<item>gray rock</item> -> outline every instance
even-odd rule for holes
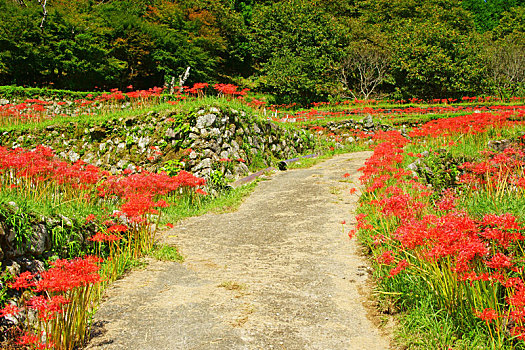
[[[126,166],[127,162],[126,160],[122,159],[118,161],[116,165],[119,169],[123,169]]]
[[[365,128],[369,128],[369,129],[374,127],[374,125],[373,118],[371,114],[368,114],[363,120],[363,124]]]
[[[7,202],[7,205],[11,207],[13,210],[18,211],[19,209],[18,205],[16,205],[18,204],[12,201],[8,201],[10,202]]]
[[[196,126],[196,128],[201,129],[203,129],[210,126],[214,123],[216,119],[216,115],[214,114],[207,114],[197,117]]]
[[[209,136],[214,138],[218,138],[221,134],[220,130],[217,128],[213,128],[209,130]]]
[[[45,271],[45,266],[43,262],[39,260],[30,259],[26,257],[20,257],[16,259],[16,263],[20,266],[20,270],[23,271],[28,271],[32,273],[38,273],[44,271]]]
[[[91,163],[91,162],[95,157],[95,155],[93,153],[89,152],[88,153],[84,155],[83,160],[83,161],[87,163]]]
[[[408,169],[414,171],[414,172],[418,170],[419,168],[420,163],[421,165],[421,161],[422,160],[418,159],[408,165],[407,168]]]
[[[50,239],[49,234],[44,224],[35,224],[31,226],[33,232],[30,241],[30,252],[35,255],[40,255],[50,248]]]
[[[146,136],[144,137],[139,138],[138,142],[138,146],[140,149],[144,149],[150,144],[151,140],[149,137]]]
[[[220,113],[220,110],[219,109],[215,107],[212,107],[208,110],[212,113]]]
[[[231,143],[231,147],[234,152],[238,152],[240,148],[238,144],[235,140],[232,140]]]
[[[17,262],[13,261],[12,261],[11,265],[7,266],[5,270],[11,275],[16,276],[18,276],[21,272],[21,267]]]
[[[195,166],[192,170],[194,172],[200,171],[200,170],[208,168],[211,168],[212,164],[212,163],[211,159],[207,158],[205,158]]]
[[[137,168],[137,166],[131,163],[126,167],[126,169],[132,171],[130,172],[135,172]]]
[[[216,157],[216,155],[214,151],[208,148],[206,148],[205,150],[204,148],[203,156],[204,158],[208,158],[212,159],[212,158]]]
[[[497,152],[502,152],[508,148],[512,147],[512,140],[506,139],[502,140],[492,140],[488,141],[488,144],[487,144],[489,148]]]
[[[125,151],[126,147],[126,143],[122,142],[123,143],[119,143],[117,146],[116,152],[119,153],[121,153]]]
[[[219,144],[216,140],[213,139],[209,141],[207,145],[207,148],[209,148],[215,152],[215,153],[219,152],[220,149]]]
[[[176,134],[174,130],[172,128],[168,128],[165,133],[165,136],[168,138],[172,138],[170,139],[176,138]]]
[[[67,217],[61,214],[56,215],[61,219],[63,224],[67,226],[72,227],[73,225],[71,220]]]
[[[249,173],[249,168],[243,163],[239,163],[235,168],[235,174],[238,175],[244,175]]]

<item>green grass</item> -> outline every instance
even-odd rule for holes
[[[90,214],[94,214],[96,216],[101,216],[109,212],[111,212],[118,207],[105,203],[105,211],[100,205],[94,204],[89,204],[76,200],[61,202],[58,204],[51,203],[48,201],[35,198],[29,198],[21,194],[11,191],[0,191],[0,204],[5,204],[9,202],[13,202],[20,206],[25,207],[27,211],[35,214],[50,217],[60,214],[70,218],[84,218]]]
[[[466,196],[462,196],[461,199],[460,206],[465,209],[476,218],[480,219],[487,214],[493,214],[500,215],[506,213],[510,213],[516,216],[520,222],[525,222],[525,197],[517,196],[516,193],[506,192],[500,197],[494,198],[494,196],[490,196],[483,191],[475,191]]]
[[[184,258],[179,252],[177,247],[168,245],[160,245],[156,245],[153,250],[148,254],[159,261],[164,261],[183,262]]]
[[[465,334],[461,339],[457,337],[459,327],[454,320],[453,316],[447,315],[444,311],[434,308],[431,297],[423,297],[415,302],[415,305],[399,316],[398,321],[401,326],[397,328],[396,337],[396,342],[399,347],[407,349],[419,349],[423,350],[432,349],[480,350],[491,349],[487,344],[491,343],[479,333],[474,330],[470,333]]]
[[[365,151],[369,151],[369,146],[363,143],[354,142],[350,144],[344,144],[342,148],[335,149],[332,151],[327,151],[314,158],[303,158],[295,162],[288,164],[287,169],[295,169],[308,168],[313,166],[323,161],[331,158],[336,155],[341,154],[354,152]]]
[[[61,125],[76,124],[80,126],[85,125],[90,125],[112,119],[116,119],[144,115],[149,112],[159,113],[169,111],[170,114],[186,114],[197,111],[198,109],[206,107],[229,108],[246,112],[257,117],[260,113],[256,112],[253,108],[236,100],[228,100],[224,98],[210,97],[197,98],[192,98],[182,101],[178,104],[174,105],[164,102],[153,103],[141,108],[129,109],[99,113],[94,115],[65,116],[59,116],[38,122],[4,126],[0,128],[1,132],[19,130],[40,130],[52,125]]]
[[[209,212],[221,214],[222,213],[233,212],[240,206],[243,201],[255,188],[257,184],[256,181],[223,193],[216,197],[205,197],[200,201],[197,200],[193,201],[189,198],[184,198],[175,205],[169,207],[163,210],[163,215],[161,219],[161,223],[175,223],[185,218],[202,215]]]

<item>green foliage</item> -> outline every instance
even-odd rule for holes
[[[265,6],[256,6],[254,10],[252,29],[252,47],[254,58],[262,65],[260,83],[264,89],[277,93],[279,101],[287,103],[293,102],[305,103],[327,97],[333,82],[329,77],[329,73],[339,50],[342,46],[341,38],[334,23],[328,14],[318,10],[314,1],[302,0],[292,0],[283,2],[278,2]]]
[[[457,178],[460,174],[460,170],[458,167],[466,161],[463,159],[454,158],[452,154],[445,149],[441,149],[436,152],[432,152],[426,157],[421,159],[421,162],[418,166],[417,174],[421,178],[428,184],[430,184],[435,191],[439,192],[448,188],[453,188],[457,186]]]
[[[33,218],[29,214],[27,207],[27,203],[23,202],[18,206],[10,206],[3,203],[0,207],[0,216],[7,226],[14,231],[14,240],[15,248],[22,251],[29,245],[31,244],[31,238],[33,231],[31,226]]]
[[[391,69],[396,88],[401,97],[441,98],[450,97],[457,97],[479,94],[483,86],[484,66],[479,64],[482,58],[479,52],[480,41],[468,31],[469,23],[463,19],[463,13],[447,13],[451,18],[442,18],[444,9],[435,8],[433,13],[422,12],[416,15],[417,20],[399,20],[391,38],[393,56]]]
[[[172,246],[166,245],[156,245],[150,254],[156,259],[162,261],[167,261],[182,262],[184,261],[184,257],[180,254],[177,248]]]
[[[524,0],[461,0],[461,6],[471,12],[477,30],[482,33],[493,30],[500,22],[501,18],[505,16],[504,13],[516,7],[525,5]]]
[[[122,88],[131,85],[137,88],[148,88],[173,82],[177,85],[179,76],[190,66],[190,75],[186,86],[198,82],[217,82],[242,84],[258,91],[276,95],[276,103],[309,103],[315,100],[327,100],[335,96],[350,96],[348,89],[355,89],[355,84],[342,83],[341,70],[353,52],[364,46],[373,48],[377,52],[388,53],[392,63],[389,72],[377,87],[370,90],[375,94],[392,94],[396,98],[402,97],[443,98],[499,92],[498,79],[491,78],[491,70],[485,68],[489,54],[483,48],[509,41],[509,37],[522,39],[525,29],[524,0],[431,0],[427,1],[403,0],[366,0],[346,1],[324,0],[239,1],[195,0],[128,0],[98,1],[82,0],[71,2],[60,0],[48,1],[48,14],[41,29],[42,9],[38,2],[2,0],[0,4],[0,86],[10,84],[83,90]],[[504,94],[523,94],[523,86],[505,88]]]
[[[165,162],[163,166],[160,169],[160,171],[166,172],[168,175],[173,176],[177,175],[183,168],[180,160],[176,159],[172,159],[174,160],[169,160]]]

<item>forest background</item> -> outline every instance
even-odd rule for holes
[[[452,98],[488,94],[504,97],[523,94],[525,90],[525,0],[310,0],[254,1],[222,0],[0,0],[0,85],[17,85],[79,90],[104,90],[131,86],[135,89],[177,83],[187,68],[191,67],[187,85],[199,82],[231,83],[275,96],[271,103],[307,102],[348,98],[368,98],[372,96],[399,98]]]

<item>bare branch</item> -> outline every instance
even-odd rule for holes
[[[190,68],[192,67],[187,67],[185,73],[181,74],[179,77],[179,90],[182,94],[184,87],[183,89],[184,84],[188,78],[189,76]]]
[[[364,43],[350,49],[348,55],[342,63],[340,70],[340,80],[345,88],[352,92],[356,88],[366,101],[377,87],[385,78],[388,72],[389,66],[389,55],[385,50],[375,45]],[[356,98],[356,94],[352,93],[353,97]]]
[[[506,93],[515,94],[519,88],[519,86],[525,84],[525,46],[519,43],[506,41],[503,41],[493,46],[490,50],[489,56],[487,64],[492,82],[501,98],[504,98]]]
[[[38,1],[42,8],[43,12],[43,16],[41,21],[40,28],[43,30],[44,23],[48,13],[46,8],[47,2],[47,0],[38,0]]]

